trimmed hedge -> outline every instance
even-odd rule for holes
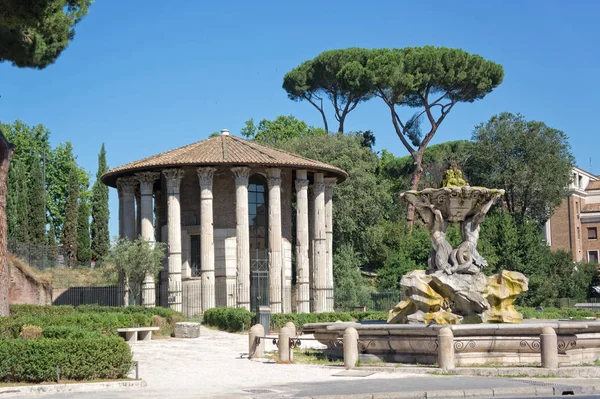
[[[516,306],[515,308],[522,314],[524,319],[565,319],[570,318],[582,320],[589,317],[600,317],[600,312],[596,312],[591,310],[572,308],[561,309],[552,307],[543,308],[543,310],[539,312],[534,309],[536,308],[528,307],[524,307]]]
[[[146,308],[141,306],[121,307],[111,307],[95,305],[83,305],[76,308],[69,306],[12,305],[10,309],[11,314],[10,318],[0,318],[0,338],[17,338],[24,324],[29,324],[39,326],[45,330],[50,326],[63,326],[78,327],[88,332],[112,335],[116,334],[116,328],[126,327],[151,326],[155,325],[155,315],[163,318],[167,323],[160,323],[161,333],[167,335],[173,334],[175,323],[185,320],[183,314],[174,310],[160,307]],[[82,335],[78,332],[74,332],[75,335]]]
[[[388,314],[387,312],[380,311],[371,311],[367,312],[340,312],[318,313],[307,313],[275,314],[271,314],[271,328],[276,331],[283,327],[288,322],[293,322],[297,328],[301,328],[305,324],[312,323],[329,322],[342,321],[346,322],[351,321],[380,320],[387,320]]]
[[[126,377],[132,367],[132,354],[128,344],[123,339],[116,337],[96,337],[98,338],[72,339],[0,340],[0,382],[34,382],[51,381],[56,379],[58,365],[61,378],[77,380],[108,379],[117,379]]]
[[[227,308],[222,307],[218,308],[212,308],[204,312],[203,319],[203,323],[210,326],[215,326],[221,330],[225,330],[230,332],[234,332],[246,330],[251,326],[255,314],[243,308]]]

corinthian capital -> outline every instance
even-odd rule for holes
[[[160,176],[160,172],[142,172],[135,174],[135,179],[139,180],[140,185],[140,189],[141,195],[151,195],[153,190],[154,183]]]
[[[235,167],[231,168],[231,170],[234,175],[236,184],[238,186],[247,186],[249,180],[250,168],[246,167]]]
[[[271,168],[266,172],[268,172],[268,176],[267,181],[268,179],[268,185],[270,188],[276,186],[280,186],[281,184],[281,169],[277,168]]]
[[[296,191],[307,190],[309,185],[309,180],[307,179],[296,179],[295,182]]]
[[[137,187],[138,185],[138,181],[133,177],[122,177],[117,179],[117,186],[118,190],[122,192],[125,195],[134,195]]]
[[[172,169],[166,169],[162,171],[163,174],[167,180],[167,186],[169,193],[178,193],[180,187],[181,181],[184,175],[184,171],[182,169],[174,168]]]
[[[214,173],[217,169],[213,167],[197,167],[197,173],[199,181],[199,184],[202,189],[212,189]]]

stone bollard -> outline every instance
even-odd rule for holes
[[[358,333],[356,329],[352,327],[349,327],[345,329],[343,336],[343,345],[344,367],[349,368],[354,368],[359,358],[358,347],[358,341],[359,337]]]
[[[447,370],[451,370],[455,368],[454,338],[453,333],[450,327],[442,327],[438,332],[438,364],[440,369]]]
[[[551,327],[543,327],[542,332],[540,336],[541,352],[541,363],[543,368],[552,369],[558,368],[558,357],[557,336],[555,330]]]
[[[258,340],[257,337],[265,337],[263,325],[257,324],[250,328],[249,333],[249,359],[255,359],[262,358],[264,353],[264,345],[265,340],[263,339]]]
[[[280,329],[278,341],[279,345],[279,362],[289,362],[293,361],[293,357],[292,352],[290,346],[290,339],[292,336],[292,332],[288,327],[284,327]]]
[[[296,337],[297,335],[297,331],[296,327],[294,323],[290,321],[285,324],[284,327],[289,328],[292,332],[292,337]]]

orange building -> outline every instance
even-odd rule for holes
[[[597,237],[600,229],[600,177],[594,175],[574,166],[572,172],[573,177],[569,187],[569,195],[555,211],[546,223],[544,232],[547,244],[554,250],[561,249],[572,252],[575,261],[581,261],[598,263],[600,248],[600,242]]]

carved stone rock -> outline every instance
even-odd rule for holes
[[[522,316],[514,307],[514,302],[519,295],[528,290],[528,278],[521,273],[517,272],[504,270],[500,275],[495,275],[487,277],[487,285],[483,294],[486,298],[490,308],[484,312],[481,316],[483,322],[488,323],[520,323],[522,320]]]

